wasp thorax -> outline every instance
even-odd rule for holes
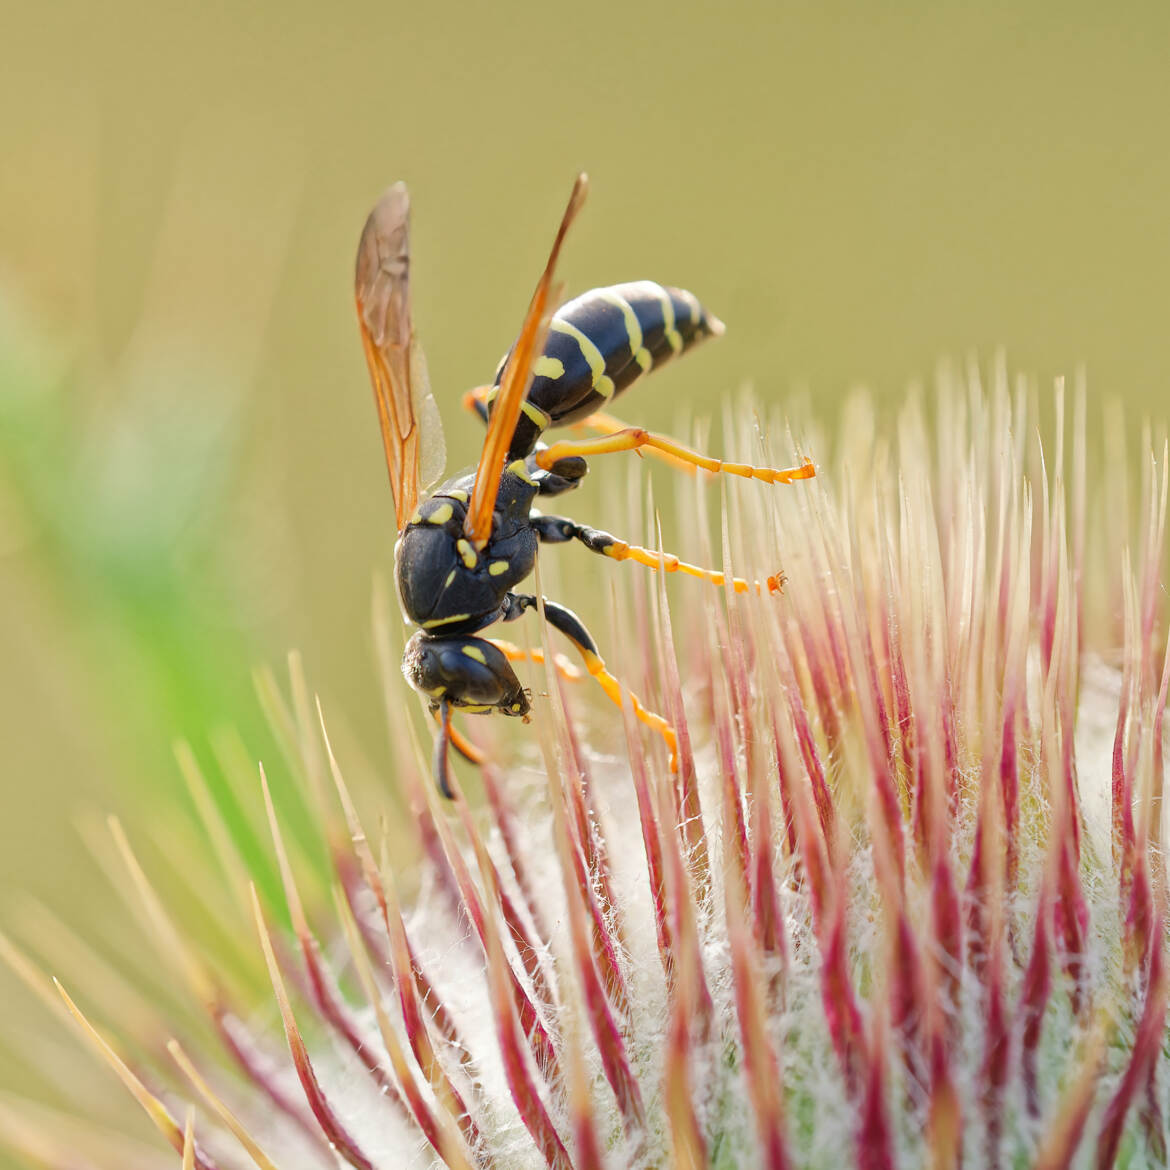
[[[402,669],[408,682],[429,699],[433,710],[443,701],[471,713],[495,710],[507,715],[524,716],[529,713],[529,700],[510,663],[502,651],[490,641],[474,637],[436,637],[420,632],[410,639],[405,650]]]

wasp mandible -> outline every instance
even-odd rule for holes
[[[533,572],[540,543],[579,542],[594,552],[669,572],[681,572],[722,585],[724,574],[678,561],[559,516],[533,514],[533,501],[575,489],[587,471],[587,456],[647,449],[685,466],[784,484],[816,475],[812,461],[784,470],[721,462],[642,428],[626,426],[602,412],[610,401],[644,375],[725,328],[686,290],[641,281],[592,290],[556,308],[555,269],[563,241],[585,198],[587,178],[578,176],[516,341],[500,365],[493,385],[471,392],[465,400],[488,424],[476,470],[448,480],[420,499],[422,489],[443,474],[441,424],[413,327],[410,292],[409,197],[403,183],[390,187],[373,208],[362,233],[356,260],[355,289],[360,332],[370,372],[397,517],[396,580],[404,614],[419,628],[406,645],[402,671],[438,720],[434,759],[435,778],[444,795],[450,797],[449,745],[476,762],[479,754],[452,726],[452,711],[528,716],[531,703],[510,662],[527,656],[506,642],[477,636],[484,628],[541,607],[547,621],[572,643],[607,695],[620,706],[623,692],[581,620],[566,607],[515,589]],[[672,726],[626,691],[637,718],[662,736],[677,769],[676,739]],[[584,422],[603,433],[596,437],[542,442],[547,427]],[[734,580],[736,590],[780,588],[775,576],[763,584]]]

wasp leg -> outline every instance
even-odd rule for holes
[[[479,416],[486,425],[489,416],[490,392],[498,388],[490,385],[476,387],[468,391],[463,395],[462,402],[464,409]]]
[[[677,572],[703,580],[720,587],[726,584],[725,574],[720,571],[708,569],[682,561],[675,554],[661,554],[640,546],[632,545],[606,532],[576,523],[566,518],[546,515],[531,518],[531,524],[542,543],[563,543],[575,539],[592,551],[619,561],[630,560],[655,570],[671,573]],[[733,589],[739,593],[752,591],[773,593],[782,590],[784,575],[778,573],[761,582],[749,582],[740,578],[732,578]]]
[[[627,423],[605,412],[595,412],[584,419],[577,425],[577,429],[588,429],[605,436],[632,429]],[[648,453],[676,470],[691,475],[697,474],[698,467],[691,462],[664,450],[650,448]]]
[[[576,440],[560,440],[534,455],[537,466],[543,469],[551,468],[558,460],[573,456],[588,457],[600,454],[623,451],[635,451],[645,448],[664,452],[711,473],[721,473],[761,480],[768,483],[788,483],[816,476],[815,467],[811,459],[806,459],[798,468],[776,469],[721,461],[694,451],[671,438],[649,432],[641,428],[631,427],[600,438]]]
[[[509,661],[529,661],[542,665],[546,659],[541,648],[526,650],[502,639],[486,639],[499,649]],[[554,665],[559,675],[568,681],[579,681],[583,676],[581,670],[562,655],[556,654],[554,658]]]
[[[623,706],[623,696],[627,696],[637,719],[660,735],[668,748],[671,773],[678,772],[677,736],[673,726],[662,716],[646,708],[636,694],[623,686],[607,668],[592,637],[576,615],[566,607],[544,599],[543,604],[545,617],[549,623],[573,643],[580,654],[588,672],[598,683],[608,698],[619,707]],[[538,600],[535,595],[509,594],[505,599],[502,621],[514,620],[527,610],[538,608]]]
[[[528,473],[536,480],[538,495],[555,496],[578,487],[588,468],[585,460],[580,458],[567,458],[548,468],[540,468],[531,453],[525,460]],[[499,389],[496,385],[477,387],[465,393],[462,400],[464,408],[475,414],[486,424],[490,421],[490,405]],[[694,471],[690,465],[671,460],[687,470]],[[544,450],[545,444],[537,442],[537,450]]]
[[[538,495],[548,497],[556,496],[577,488],[588,470],[588,466],[585,460],[579,457],[570,457],[559,460],[549,469],[543,469],[536,465],[534,453],[526,459],[527,470],[532,479],[536,482]],[[543,444],[539,444],[537,450],[544,449]]]

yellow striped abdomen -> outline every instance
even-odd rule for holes
[[[644,375],[708,336],[719,336],[724,328],[720,321],[707,313],[691,292],[646,281],[638,281],[590,290],[565,304],[553,316],[543,355],[536,364],[534,379],[511,446],[510,458],[522,458],[531,452],[545,427],[578,421],[597,411],[606,409],[610,401]]]

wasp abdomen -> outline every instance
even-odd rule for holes
[[[705,337],[722,334],[723,323],[706,312],[695,296],[686,290],[660,285],[649,280],[592,289],[562,306],[552,318],[544,352],[536,364],[535,373],[511,447],[512,459],[530,454],[545,427],[580,420],[601,409],[641,377]]]

